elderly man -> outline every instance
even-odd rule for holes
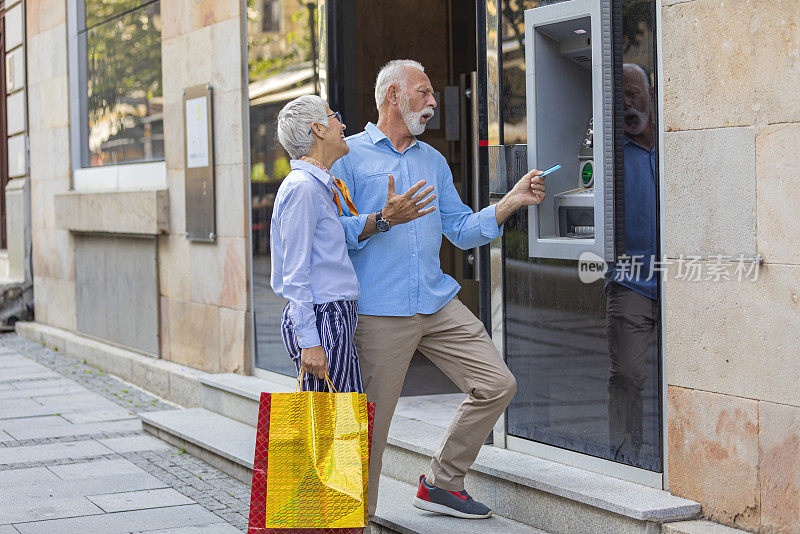
[[[609,403],[609,435],[611,451],[614,460],[641,464],[645,459],[641,457],[644,439],[643,426],[643,391],[646,379],[658,360],[658,325],[657,278],[653,276],[651,267],[657,253],[656,157],[655,152],[656,133],[653,110],[653,89],[646,73],[639,65],[626,63],[623,67],[624,119],[624,169],[626,253],[630,258],[628,265],[613,263],[606,275],[607,319],[607,338],[610,362],[608,383]]]
[[[481,323],[456,297],[460,288],[456,281],[442,272],[438,259],[443,234],[459,248],[467,249],[483,245],[500,236],[503,223],[520,207],[540,203],[544,197],[543,180],[536,169],[525,175],[499,203],[475,213],[461,201],[445,158],[437,150],[415,138],[424,131],[436,105],[433,89],[421,63],[409,60],[394,60],[382,68],[377,77],[375,95],[379,116],[377,124],[368,123],[364,131],[347,139],[351,152],[336,163],[331,172],[351,190],[355,206],[362,215],[341,217],[351,258],[362,288],[355,342],[361,359],[363,381],[369,401],[377,403],[370,468],[370,516],[375,513],[382,460],[390,423],[412,357],[417,348],[444,372],[468,396],[453,419],[426,475],[421,476],[414,505],[427,510],[467,518],[487,518],[492,511],[464,492],[464,477],[486,438],[516,392],[516,382]]]

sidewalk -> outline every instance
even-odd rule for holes
[[[186,453],[144,433],[137,415],[142,412],[172,410],[171,406],[135,387],[68,357],[11,334],[0,335],[0,534],[110,534],[140,532],[164,534],[232,534],[246,530],[249,505],[249,487]]]

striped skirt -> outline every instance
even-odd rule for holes
[[[337,392],[353,392],[364,393],[358,355],[354,341],[354,335],[357,324],[357,301],[338,301],[314,306],[318,331],[321,343],[328,360],[328,374]],[[288,305],[283,309],[281,330],[283,341],[299,373],[301,362],[301,354],[293,324],[288,312]],[[324,379],[319,379],[308,373],[304,373],[303,378],[302,391],[313,391],[322,392],[329,390]]]

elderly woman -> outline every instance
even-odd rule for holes
[[[303,391],[328,391],[326,374],[338,392],[363,392],[359,362],[353,338],[357,322],[357,301],[360,297],[360,287],[346,249],[344,230],[338,219],[343,212],[343,203],[352,215],[357,214],[345,185],[333,177],[328,170],[334,162],[349,152],[344,136],[345,127],[338,112],[332,112],[324,100],[317,96],[307,95],[289,102],[278,115],[278,139],[291,157],[291,171],[283,181],[276,196],[271,222],[271,285],[275,293],[289,300],[282,315],[282,338],[299,372],[304,370]]]

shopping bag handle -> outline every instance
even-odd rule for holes
[[[338,393],[332,382],[329,377],[327,371],[325,373],[325,380],[329,387],[330,391],[334,393]],[[301,368],[299,372],[295,393],[300,389],[302,378],[305,371]]]

